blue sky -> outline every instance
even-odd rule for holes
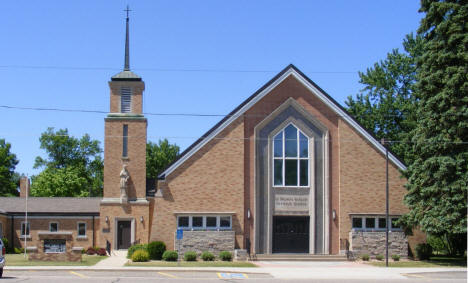
[[[385,56],[392,48],[400,48],[405,34],[417,30],[422,14],[418,13],[419,0],[304,1],[291,0],[285,1],[119,1],[84,1],[32,1],[18,0],[2,2],[3,15],[0,19],[2,42],[0,49],[1,105],[109,111],[109,91],[107,81],[123,68],[125,16],[123,10],[128,3],[131,9],[130,30],[130,62],[132,70],[143,77],[146,84],[144,96],[144,111],[154,113],[182,113],[227,114],[290,63],[295,65],[339,102],[343,104],[347,96],[356,94],[362,87],[358,82],[358,71],[363,71]],[[39,135],[49,127],[67,128],[72,135],[79,137],[86,133],[102,142],[104,137],[104,114],[57,112],[43,112],[0,108],[0,137],[12,144],[12,150],[20,161],[17,167],[18,172],[30,175],[40,172],[32,168],[35,157],[44,153],[39,147]],[[166,137],[184,149],[222,118],[216,117],[148,116],[148,140],[154,141]]]

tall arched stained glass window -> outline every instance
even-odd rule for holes
[[[309,186],[309,140],[307,136],[292,124],[289,124],[273,138],[273,186]]]

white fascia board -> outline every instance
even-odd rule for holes
[[[344,120],[349,124],[363,136],[372,144],[383,154],[385,155],[387,149],[378,141],[366,130],[357,123],[353,118],[334,103],[324,94],[303,77],[294,71],[293,74],[299,81],[317,95],[318,98],[328,106]],[[406,170],[406,166],[395,156],[389,152],[388,154],[391,161],[402,170]]]
[[[374,138],[352,118],[325,95],[305,78],[291,67],[280,77],[272,83],[235,113],[193,148],[163,172],[160,174],[166,177],[170,174],[195,153],[215,137],[229,125],[248,110],[277,86],[285,80],[288,76],[292,75],[319,98],[323,102],[361,134],[382,153],[385,154],[385,147]],[[402,170],[406,170],[406,166],[393,155],[389,151],[389,159]]]

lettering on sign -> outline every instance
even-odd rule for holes
[[[279,194],[275,195],[275,210],[278,211],[308,211],[309,207],[309,198],[308,196],[296,195],[277,195]]]

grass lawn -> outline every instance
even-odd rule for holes
[[[397,262],[389,261],[389,267],[467,267],[467,261],[466,257],[458,257],[438,256],[434,256],[429,259],[431,260],[415,261],[411,260],[405,261],[401,261]],[[366,263],[374,266],[385,267],[385,261],[379,261],[375,262]]]
[[[181,267],[257,267],[256,265],[250,262],[238,262],[216,261],[199,261],[191,262],[181,261],[180,264]],[[154,261],[150,261],[148,262],[130,262],[125,265],[128,266],[132,266],[153,267],[178,267],[178,262]]]
[[[82,262],[54,261],[30,261],[24,257],[24,254],[6,254],[5,256],[6,262],[6,266],[91,266],[104,259],[108,257],[104,256],[96,256],[82,255]]]

